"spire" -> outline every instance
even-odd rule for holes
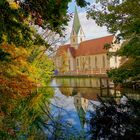
[[[73,24],[70,36],[70,40],[71,46],[75,48],[76,50],[78,47],[80,42],[82,42],[85,38],[85,36],[81,26],[78,14],[77,9],[75,6],[75,12],[74,17]]]
[[[76,33],[77,34],[78,34],[80,27],[81,27],[79,19],[77,9],[75,5],[75,11],[73,24],[73,28]]]

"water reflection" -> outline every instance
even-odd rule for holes
[[[110,87],[111,87],[112,83],[105,78],[106,79],[90,78],[57,78],[52,80],[51,86],[53,86],[55,90],[55,95],[52,101],[53,106],[51,107],[52,109],[52,113],[56,116],[61,116],[61,120],[64,124],[64,122],[70,123],[73,128],[72,131],[76,129],[79,131],[88,129],[86,122],[89,118],[89,111],[95,112],[94,111],[95,109],[93,105],[97,106],[101,104],[98,101],[98,96],[105,100],[106,100],[111,97],[113,97],[119,104],[122,94],[124,93],[130,98],[136,99],[140,99],[140,92],[138,91],[134,91],[130,89],[123,89],[114,90],[113,88],[108,89],[108,84],[107,86],[108,82]]]
[[[84,127],[84,126],[86,118],[86,114],[88,106],[88,104],[89,100],[85,98],[84,99],[81,95],[81,93],[76,93],[78,94],[74,95],[74,104],[78,114],[80,120],[81,126],[83,129]]]
[[[103,79],[97,78],[57,78],[52,81],[54,82],[55,80],[55,85],[59,86],[59,89],[63,95],[68,96],[73,96],[77,93],[80,93],[82,97],[88,99],[93,100],[97,100],[97,95],[103,98],[113,97],[115,98],[119,98],[123,95],[121,94],[126,94],[129,98],[136,99],[136,100],[140,99],[140,91],[138,91],[131,89],[125,89],[119,88],[116,90],[114,90],[114,86],[112,82],[106,78],[101,78]],[[109,85],[109,89],[108,87]]]
[[[100,88],[100,79],[98,78],[57,78],[55,79],[57,84],[58,85],[64,87],[64,86],[67,87],[87,87]],[[107,87],[107,85],[108,79],[106,78],[102,78],[102,85],[103,87]],[[110,80],[110,84],[112,84],[111,82]]]

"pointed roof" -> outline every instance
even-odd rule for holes
[[[80,123],[82,128],[84,128],[84,126],[86,118],[86,113],[82,107],[78,108],[75,109],[77,109],[77,113],[79,117]]]
[[[81,26],[80,23],[78,14],[77,9],[75,6],[75,11],[73,24],[73,28],[76,33],[77,35],[78,33],[78,32]]]

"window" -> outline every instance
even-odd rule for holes
[[[95,55],[95,68],[97,68],[97,57]]]
[[[83,71],[85,67],[85,61],[83,56],[82,64],[83,66]]]
[[[75,39],[73,37],[73,42],[75,42]]]
[[[77,100],[77,104],[79,102],[78,98]]]
[[[70,63],[70,59],[68,62],[69,66],[69,71],[71,68]]]
[[[102,59],[104,60],[102,60],[103,62],[103,68],[105,68],[105,57],[104,55]]]
[[[82,42],[82,38],[80,38],[81,43]]]
[[[91,64],[90,66],[91,60],[89,55],[88,61],[89,69],[91,68]]]
[[[79,61],[77,57],[77,66],[79,66]]]

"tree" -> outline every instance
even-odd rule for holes
[[[130,78],[131,77],[135,77],[139,75],[140,73],[140,67],[139,63],[140,59],[140,13],[139,15],[140,7],[140,0],[134,0],[136,1],[130,0],[122,0],[124,1],[113,0],[109,1],[105,0],[97,0],[97,2],[100,2],[100,8],[97,8],[95,4],[88,12],[88,16],[96,20],[97,24],[101,26],[106,26],[108,30],[108,31],[114,34],[117,32],[120,32],[117,36],[117,40],[115,40],[119,42],[122,38],[124,41],[121,48],[115,55],[117,55],[128,58],[125,61],[118,70],[113,70],[109,72],[109,76],[115,81],[115,77],[117,77],[121,79],[119,81],[117,80],[116,82],[123,82],[125,80]],[[118,74],[120,70],[122,72],[116,76],[115,75],[117,72]],[[120,76],[123,74],[125,77]]]
[[[140,137],[139,133],[140,131],[139,123],[140,109],[139,110],[140,104],[140,100],[137,101],[129,99],[127,102],[123,103],[124,102],[117,104],[113,98],[111,100],[111,97],[108,101],[104,101],[100,98],[101,105],[100,106],[96,108],[96,114],[91,114],[90,127],[92,139],[107,139],[111,140],[113,139],[117,140],[124,139],[133,139],[131,140],[139,139]]]
[[[50,43],[38,34],[34,28],[35,24],[41,27],[49,30],[54,33],[60,34],[62,37],[62,30],[64,30],[64,25],[66,25],[70,17],[67,14],[67,5],[71,0],[64,1],[58,0],[21,0],[0,0],[0,95],[0,139],[21,139],[25,136],[33,139],[43,133],[42,128],[39,123],[43,124],[47,119],[43,119],[44,115],[41,106],[43,109],[43,103],[50,99],[48,98],[53,95],[51,90],[45,90],[47,89],[41,86],[47,86],[48,82],[53,74],[53,65],[51,61],[45,53],[50,46]],[[78,1],[79,5],[83,6],[87,5],[86,4],[85,0]],[[42,133],[39,133],[41,129]]]

